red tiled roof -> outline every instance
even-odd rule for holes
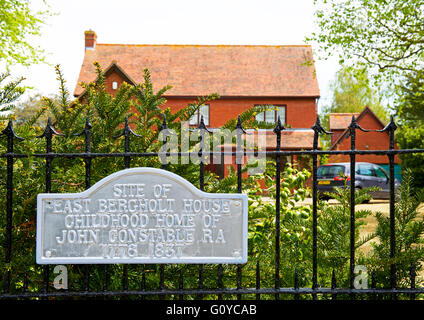
[[[281,150],[308,150],[313,148],[313,144],[314,132],[312,129],[286,129],[281,132]],[[271,130],[266,132],[266,145],[268,150],[276,150],[276,134]],[[320,145],[318,145],[318,149],[320,149]]]
[[[312,149],[313,145],[314,131],[310,129],[298,130],[292,130],[288,129],[281,132],[281,149],[292,149],[305,150]],[[272,149],[275,149],[276,145],[276,138],[275,134],[267,136],[267,146]],[[318,149],[320,149],[320,145],[318,142]]]
[[[314,131],[311,129],[288,129],[281,131],[281,150],[309,150],[313,149],[313,145]],[[247,129],[247,133],[250,135],[254,134],[255,136],[259,134],[265,134],[266,150],[276,150],[276,134],[271,130],[262,131],[258,132],[257,130]],[[236,150],[236,144],[235,143],[231,144],[223,144],[221,147],[223,151],[226,148],[231,148],[232,150]],[[255,145],[250,148],[259,146],[256,144],[261,143],[256,137],[249,136],[254,140],[249,141]],[[321,149],[320,143],[318,143],[318,149]]]
[[[329,127],[330,131],[333,130],[344,130],[348,127],[352,120],[352,116],[354,115],[356,119],[359,115],[359,113],[330,113],[329,116]]]
[[[78,96],[84,91],[79,82],[90,82],[95,80],[96,76],[93,62],[98,61],[105,71],[113,62],[123,70],[133,82],[138,83],[143,82],[143,68],[149,68],[155,91],[166,85],[172,85],[173,89],[167,92],[167,96],[202,96],[215,92],[222,96],[291,97],[319,97],[319,89],[314,67],[311,47],[307,45],[291,46],[207,45],[131,45],[109,44],[96,44],[94,50],[86,50],[74,95]]]

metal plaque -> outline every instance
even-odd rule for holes
[[[168,171],[152,168],[133,168],[117,172],[103,179],[84,192],[69,194],[39,194],[37,200],[37,214],[36,259],[38,264],[74,264],[147,263],[245,263],[247,259],[247,227],[248,205],[247,196],[243,194],[216,194],[203,192],[181,177]]]

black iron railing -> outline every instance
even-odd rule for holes
[[[12,237],[14,208],[13,207],[14,185],[13,181],[15,160],[30,157],[45,159],[45,192],[51,192],[52,160],[56,158],[82,158],[85,166],[85,189],[91,187],[92,160],[96,158],[123,158],[125,168],[130,168],[132,158],[145,157],[190,156],[189,152],[164,153],[156,152],[133,152],[130,147],[130,136],[139,136],[131,130],[127,120],[120,136],[124,136],[124,152],[110,153],[99,153],[91,152],[91,125],[87,117],[85,129],[75,136],[85,136],[85,151],[78,153],[55,153],[52,149],[53,135],[61,135],[53,127],[49,118],[43,134],[37,138],[45,138],[45,153],[24,154],[14,152],[14,141],[22,139],[15,134],[11,121],[2,133],[7,138],[7,153],[0,154],[0,158],[6,159],[6,207],[0,209],[5,211],[5,226],[4,261],[5,269],[2,274],[3,290],[0,294],[0,299],[37,298],[62,298],[79,297],[83,298],[140,296],[140,298],[173,296],[181,300],[190,295],[200,299],[207,295],[213,295],[220,299],[226,296],[235,296],[239,299],[247,296],[259,300],[265,295],[280,299],[281,295],[288,295],[297,299],[306,296],[316,299],[319,294],[327,295],[335,299],[340,295],[347,295],[354,299],[357,295],[371,299],[379,295],[386,295],[395,299],[398,294],[403,294],[414,300],[417,294],[424,294],[424,288],[416,286],[415,266],[411,266],[410,275],[410,288],[396,288],[396,264],[392,264],[390,270],[390,288],[376,288],[375,272],[371,271],[371,287],[367,289],[354,289],[355,251],[355,188],[350,189],[350,258],[349,265],[350,287],[338,289],[334,269],[330,288],[323,288],[318,285],[318,215],[317,211],[318,193],[317,169],[319,155],[349,155],[351,168],[355,168],[356,155],[386,155],[389,160],[390,216],[390,258],[394,259],[396,251],[395,222],[394,156],[398,154],[413,153],[424,153],[424,149],[415,149],[399,150],[394,148],[394,133],[397,127],[392,117],[388,125],[380,132],[389,132],[389,143],[388,150],[355,150],[356,130],[369,131],[361,128],[353,117],[349,129],[349,134],[351,143],[350,150],[318,150],[319,134],[331,134],[323,129],[318,117],[314,127],[313,149],[300,151],[281,151],[282,133],[285,129],[279,119],[274,130],[276,141],[275,151],[264,152],[268,156],[274,156],[276,165],[275,242],[275,272],[264,276],[274,278],[274,287],[265,288],[261,287],[262,274],[259,261],[256,262],[255,279],[254,287],[243,287],[242,265],[237,265],[235,287],[224,287],[224,273],[223,264],[216,265],[216,288],[206,288],[204,284],[204,265],[198,265],[197,288],[185,288],[183,269],[178,272],[178,288],[166,289],[165,284],[165,264],[159,266],[159,288],[148,288],[146,282],[146,273],[143,265],[139,275],[141,288],[135,290],[128,287],[128,265],[123,265],[122,278],[122,290],[110,290],[108,283],[109,274],[108,265],[103,265],[103,287],[96,290],[90,290],[89,282],[92,265],[84,265],[84,290],[75,291],[71,290],[53,290],[49,281],[51,270],[48,264],[43,267],[43,275],[42,291],[28,292],[28,273],[23,274],[23,285],[21,290],[11,289],[11,274],[8,266],[12,259]],[[300,287],[297,269],[294,274],[294,287],[281,287],[280,270],[282,244],[280,234],[281,225],[280,206],[281,155],[306,155],[312,157],[312,284],[310,288]],[[237,159],[237,192],[242,193],[242,173],[241,156],[258,155],[258,152],[241,151],[237,147],[238,151],[220,152],[208,152],[208,155],[230,155]],[[200,189],[204,191],[204,167],[203,136],[207,130],[202,121],[198,127],[202,138],[199,153],[201,159],[199,167],[200,173],[199,183]],[[244,130],[239,119],[237,123],[237,146],[240,147]],[[160,129],[169,134],[165,118]],[[351,185],[355,185],[355,170],[351,170]],[[162,143],[164,147],[167,142],[165,133]],[[162,169],[167,169],[167,165],[162,160]]]

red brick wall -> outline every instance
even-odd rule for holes
[[[265,98],[257,97],[253,98],[237,97],[224,97],[210,102],[210,127],[219,127],[226,123],[229,119],[236,119],[238,115],[257,104],[263,104],[286,105],[286,124],[288,124],[293,128],[311,128],[315,123],[317,114],[316,109],[316,103],[315,98]],[[186,106],[190,103],[196,102],[198,98],[189,98],[167,97],[167,102],[164,107],[169,107],[174,112]],[[117,91],[112,89],[112,82],[117,81],[120,86],[124,80],[119,73],[112,71],[107,76],[105,85],[108,93],[112,94]],[[161,88],[155,88],[156,91]]]
[[[356,130],[356,150],[388,150],[389,144],[389,134],[386,132],[380,133],[373,130],[381,130],[382,126],[373,116],[367,113],[358,120],[358,124],[365,129],[371,129],[371,132],[363,132],[359,130]],[[362,162],[369,162],[379,164],[388,164],[388,157],[383,155],[357,155],[355,159]],[[351,141],[350,138],[343,138],[336,146],[333,150],[350,150],[350,145]],[[329,158],[329,162],[349,162],[350,159],[349,155],[331,155]],[[400,162],[397,154],[395,157],[395,164]],[[396,150],[397,146],[395,146]]]
[[[105,85],[106,89],[109,94],[113,94],[117,92],[117,90],[113,90],[112,88],[112,84],[113,82],[117,82],[118,84],[118,88],[124,81],[122,77],[117,72],[113,71],[107,75],[107,76],[105,80]]]
[[[236,119],[238,115],[250,108],[258,104],[263,104],[286,105],[286,123],[295,128],[311,128],[315,122],[317,114],[315,100],[314,98],[236,98],[238,97],[230,98],[225,97],[220,99],[209,102],[210,110],[210,127],[219,127],[223,125],[230,119]],[[190,103],[197,101],[192,98],[180,98],[168,97],[167,102],[165,106],[171,108],[171,110],[176,111],[186,106]]]
[[[331,145],[333,145],[342,134],[343,134],[344,130],[336,129],[337,130],[332,129],[334,130],[330,130],[334,133],[331,136]]]

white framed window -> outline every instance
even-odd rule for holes
[[[263,112],[259,113],[255,116],[256,121],[269,123],[274,124],[278,121],[278,115],[282,124],[285,124],[286,120],[286,106],[284,105],[267,105],[270,109]]]
[[[208,126],[209,124],[209,105],[201,105],[195,114],[190,118],[189,123],[191,125],[198,125],[200,122],[202,116],[203,116],[203,120],[205,125]]]
[[[112,88],[113,90],[117,90],[118,88],[118,83],[115,81],[113,81],[112,84]]]

